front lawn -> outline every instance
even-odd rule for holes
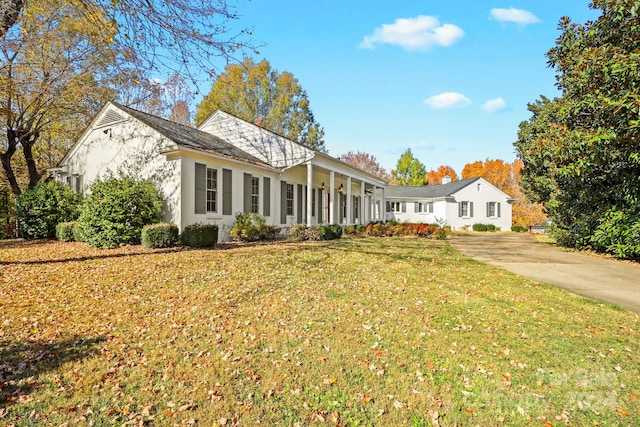
[[[413,238],[345,238],[333,242],[228,247],[214,250],[152,250],[137,246],[108,250],[92,249],[81,243],[37,242],[0,242],[0,424],[18,426],[75,424],[110,425],[315,425],[486,425],[531,426],[638,425],[640,418],[640,320],[639,315],[587,300],[465,258],[443,241]]]

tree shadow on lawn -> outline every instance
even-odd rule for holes
[[[184,246],[180,246],[158,249],[151,249],[141,245],[133,245],[110,249],[98,249],[87,245],[78,249],[77,253],[69,253],[68,256],[61,256],[49,259],[41,259],[41,258],[21,260],[0,260],[0,265],[32,265],[87,261],[110,258],[119,258],[144,255],[152,255],[191,250],[210,250],[215,248],[192,248]],[[30,241],[20,240],[14,240],[9,243],[2,243],[0,240],[0,249],[7,249],[19,247],[23,247],[35,251],[51,251],[45,246],[54,243],[60,243],[56,240],[48,239]],[[64,243],[64,244],[73,245],[85,245],[77,242]]]
[[[56,369],[65,363],[86,358],[95,354],[97,345],[106,339],[103,337],[85,338],[78,338],[68,339],[52,343],[42,341],[18,343],[0,340],[0,408],[9,406],[24,401],[27,396],[43,384],[35,379],[39,375]],[[56,387],[61,385],[56,383]]]

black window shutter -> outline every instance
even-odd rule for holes
[[[270,178],[268,177],[264,177],[263,180],[263,215],[266,216],[270,216],[270,189],[271,191],[270,182]]]
[[[386,203],[386,211],[389,212],[391,211],[391,204],[388,200]]]
[[[474,216],[473,209],[473,202],[469,202],[469,209],[470,213],[469,216],[472,217]]]
[[[206,164],[195,163],[195,205],[194,214],[206,214]]]
[[[402,213],[406,213],[406,202],[402,202],[401,208],[402,212]]]
[[[302,217],[303,217],[302,213],[303,199],[303,187],[301,184],[297,184],[297,223],[301,224],[303,221]]]
[[[499,217],[501,217],[501,213],[500,204],[498,201],[497,206],[497,217],[501,218]]]
[[[223,169],[222,174],[222,180],[223,178],[222,187],[222,191],[223,195],[222,202],[222,215],[232,215],[232,171],[228,169]]]
[[[244,172],[244,183],[243,210],[244,213],[251,213],[251,205],[252,175]]]
[[[281,188],[280,195],[281,193],[280,214],[280,223],[282,224],[286,224],[287,210],[287,185],[286,181],[281,181]]]

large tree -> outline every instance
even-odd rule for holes
[[[326,152],[323,139],[324,132],[321,126],[315,121],[306,91],[302,89],[297,79],[289,72],[279,72],[271,67],[267,59],[255,64],[251,58],[245,58],[242,64],[230,64],[225,68],[225,72],[216,79],[210,93],[201,101],[196,116],[196,125],[200,124],[216,110],[219,109],[262,127],[310,148]]]
[[[482,177],[513,198],[512,206],[513,206],[512,222],[518,225],[527,226],[539,224],[543,223],[547,218],[542,205],[538,203],[532,203],[523,192],[520,185],[523,165],[521,161],[517,159],[512,163],[505,162],[501,159],[488,159],[484,161],[476,161],[465,165],[462,171],[462,175],[463,179],[478,177]]]
[[[391,171],[393,185],[406,186],[422,186],[426,184],[425,178],[426,176],[426,167],[418,159],[414,157],[410,149],[407,149],[400,157],[396,165],[396,168]]]
[[[375,156],[365,152],[358,151],[356,152],[350,151],[339,156],[338,159],[359,169],[365,171],[382,179],[382,180],[389,181],[390,177],[388,172],[378,162]]]
[[[33,187],[40,179],[46,166],[54,165],[61,153],[87,123],[103,101],[113,97],[122,86],[134,87],[150,80],[149,75],[167,75],[177,72],[191,78],[200,71],[215,75],[215,60],[220,57],[228,60],[238,48],[244,51],[243,30],[238,34],[229,33],[226,22],[237,17],[225,0],[208,1],[200,0],[40,0],[36,1],[4,0],[0,9],[0,123],[3,136],[0,146],[0,158],[4,173],[4,180],[15,194],[20,194],[25,187]],[[45,153],[48,147],[54,147],[56,151]],[[15,170],[25,170],[24,178]]]
[[[601,10],[601,15],[597,20],[578,25],[565,17],[560,20],[561,34],[548,54],[549,65],[556,70],[556,84],[563,94],[552,100],[544,97],[529,105],[532,117],[521,124],[515,146],[524,164],[523,175],[524,187],[530,197],[544,203],[554,226],[554,231],[560,243],[571,247],[596,249],[611,252],[629,236],[640,231],[640,123],[638,115],[640,104],[640,27],[638,1],[620,0],[595,0],[590,7]],[[640,245],[636,244],[636,256],[640,256]],[[603,242],[607,235],[613,238]]]
[[[442,179],[447,175],[452,181],[456,181],[459,179],[457,174],[454,169],[450,166],[446,165],[440,165],[436,170],[432,170],[427,173],[425,178],[428,185],[437,185],[442,184]]]

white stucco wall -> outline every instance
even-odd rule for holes
[[[453,230],[460,230],[466,228],[471,229],[473,225],[477,223],[488,224],[493,224],[502,231],[510,231],[512,223],[512,206],[505,194],[483,178],[458,191],[454,194],[455,199],[447,203],[447,224],[451,226]],[[473,202],[473,217],[468,216],[460,218],[458,215],[458,203],[464,201]],[[486,202],[495,202],[500,203],[500,217],[487,217]]]
[[[61,171],[54,174],[55,178],[64,183],[71,176],[72,188],[77,178],[81,180],[81,192],[87,194],[91,185],[96,179],[105,177],[110,174],[117,175],[123,173],[150,180],[156,184],[165,201],[163,212],[164,220],[172,223],[181,224],[181,219],[179,206],[181,201],[180,174],[181,163],[179,159],[168,160],[161,152],[171,145],[168,141],[155,131],[115,109],[125,120],[101,126],[94,126],[88,129],[65,157],[59,166]],[[100,115],[94,122],[100,124]]]

